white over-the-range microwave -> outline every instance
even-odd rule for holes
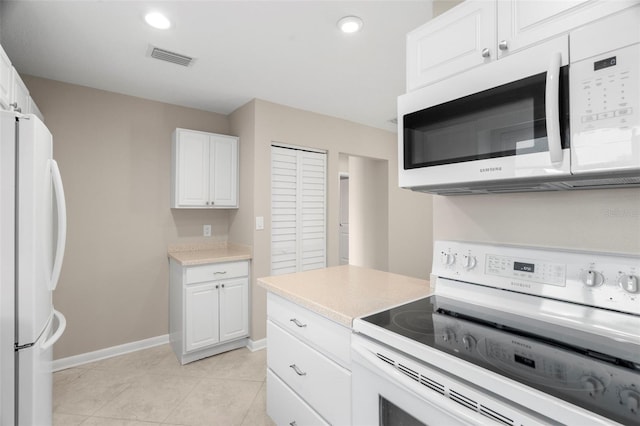
[[[444,195],[606,188],[640,186],[640,5],[605,18],[553,39],[398,97],[399,183],[403,188]]]

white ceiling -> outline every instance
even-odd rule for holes
[[[432,6],[431,1],[261,1],[112,1],[3,0],[0,6],[0,42],[20,73],[226,114],[230,113],[253,98],[261,99],[393,131],[396,127],[388,121],[396,117],[396,97],[405,92],[405,34],[430,19]],[[149,45],[194,57],[196,63],[187,68],[149,58]],[[144,23],[144,13],[153,10],[164,12],[173,22],[172,28],[165,31],[153,29]],[[341,34],[335,23],[345,15],[358,15],[364,20],[363,30],[356,34]]]

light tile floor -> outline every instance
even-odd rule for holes
[[[266,413],[266,349],[252,352],[245,348],[239,349],[181,366],[168,344],[152,348],[61,371],[54,373],[53,411],[54,415],[54,426],[143,426],[166,425],[197,426],[226,425],[251,426],[274,426]]]

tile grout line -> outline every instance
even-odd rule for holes
[[[180,406],[187,398],[193,394],[198,387],[205,379],[206,378],[199,378],[198,380],[190,391],[186,393],[184,397],[177,402],[175,406],[171,409],[167,415],[160,423],[163,424],[168,424],[167,419],[171,417],[171,416]]]

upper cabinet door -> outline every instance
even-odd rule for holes
[[[237,183],[238,179],[238,138],[229,136],[215,135],[211,135],[210,158],[211,170],[210,199],[215,207],[238,207],[237,199],[238,187]]]
[[[19,112],[28,113],[29,103],[29,92],[26,86],[19,75],[16,69],[12,67],[12,79],[13,83],[12,96],[12,104],[14,104],[14,109]]]
[[[569,31],[580,26],[638,3],[632,0],[607,1],[599,0],[566,0],[550,1],[528,0],[498,0],[498,56],[502,57],[528,46]]]
[[[496,1],[466,1],[408,34],[407,39],[407,91],[411,91],[434,82],[482,64],[496,58]]]
[[[175,129],[172,152],[172,181],[171,208],[238,208],[238,137],[230,136],[184,129]]]
[[[10,105],[12,101],[12,66],[10,61],[8,57],[0,45],[0,108],[6,110],[10,109]]]
[[[209,135],[205,133],[182,130],[176,131],[177,179],[176,184],[178,188],[177,195],[177,207],[205,207],[210,204],[209,197],[209,158],[210,152]]]

